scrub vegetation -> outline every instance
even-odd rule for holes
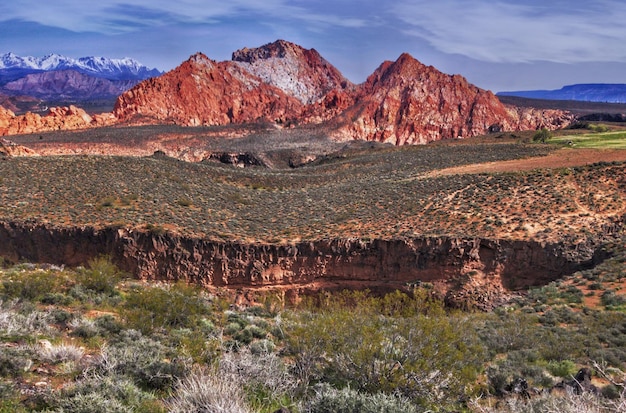
[[[559,411],[623,411],[626,361],[626,298],[624,290],[626,254],[617,245],[606,245],[614,254],[598,267],[575,274],[562,281],[529,290],[513,302],[490,313],[450,310],[426,284],[409,294],[397,292],[377,297],[366,291],[326,293],[304,299],[294,306],[284,307],[273,293],[259,296],[256,306],[233,307],[221,292],[212,293],[184,284],[148,284],[130,279],[103,257],[92,261],[86,268],[68,269],[30,264],[6,265],[0,270],[0,412],[191,412],[195,411],[272,412],[284,407],[292,412]],[[582,368],[591,368],[594,391],[580,392],[571,379]],[[586,302],[589,290],[601,299]],[[515,383],[526,383],[519,391]]]

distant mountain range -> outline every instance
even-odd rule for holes
[[[11,52],[0,56],[0,96],[5,96],[4,100],[14,104],[8,107],[19,112],[29,110],[45,110],[48,101],[57,104],[75,103],[83,105],[87,102],[105,102],[104,106],[111,106],[117,96],[143,80],[161,75],[160,70],[148,68],[132,58],[112,59],[101,57],[84,57],[76,59],[56,54],[52,54],[42,57],[21,57]]]
[[[12,76],[14,80],[33,73],[66,70],[73,70],[83,74],[111,80],[141,80],[160,75],[160,71],[156,69],[150,69],[132,58],[112,59],[101,57],[84,57],[75,59],[56,54],[52,54],[39,58],[27,56],[21,57],[13,53],[8,53],[0,56],[0,84],[5,84],[4,80]]]
[[[595,102],[618,103],[626,103],[626,84],[576,84],[569,85],[557,90],[541,90],[519,91],[508,91],[496,93],[499,96],[512,96],[536,99],[553,100],[566,100]]]

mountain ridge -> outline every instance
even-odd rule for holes
[[[15,53],[10,52],[0,56],[0,78],[3,71],[13,71],[19,73],[29,74],[44,71],[51,71],[72,69],[85,74],[93,76],[102,77],[111,80],[143,80],[147,78],[159,75],[163,73],[154,68],[151,69],[134,59],[130,58],[114,59],[102,57],[89,56],[76,59],[53,53],[42,57],[36,57],[28,56],[24,57],[16,55]]]
[[[166,74],[140,83],[119,97],[113,112],[121,121],[166,122],[188,126],[224,125],[260,121],[273,123],[282,127],[303,124],[323,124],[329,127],[329,135],[338,140],[360,139],[395,144],[421,144],[442,139],[477,136],[491,131],[562,127],[572,119],[560,111],[521,110],[505,106],[490,92],[471,84],[462,75],[447,75],[404,52],[395,62],[385,62],[362,84],[354,85],[316,51],[282,40],[256,48],[236,50],[231,61],[216,62],[199,53]],[[208,62],[202,66],[199,61]]]
[[[562,88],[553,90],[537,90],[515,91],[508,91],[498,92],[496,96],[511,96],[547,100],[564,100],[611,103],[626,103],[626,84],[587,83],[562,86]]]

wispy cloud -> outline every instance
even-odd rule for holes
[[[299,21],[305,25],[317,26],[361,27],[367,24],[364,18],[343,15],[331,12],[321,13],[314,4],[304,3],[298,6],[286,0],[266,0],[261,2],[254,0],[207,1],[189,0],[178,1],[162,0],[116,0],[96,2],[86,2],[82,0],[56,0],[52,2],[44,2],[37,0],[21,0],[0,5],[0,21],[17,20],[30,21],[51,27],[55,27],[78,32],[94,32],[108,34],[131,32],[142,28],[163,25],[198,23],[214,24],[223,18],[248,17]]]
[[[445,53],[462,55],[480,60],[494,62],[521,62],[544,61],[571,63],[590,61],[624,61],[626,57],[626,29],[623,23],[626,19],[626,3],[620,0],[594,0],[583,2],[558,0],[549,2],[532,0],[523,2],[515,0],[441,0],[434,2],[423,0],[400,0],[390,10],[403,24],[403,30],[406,34],[424,39],[437,49]]]

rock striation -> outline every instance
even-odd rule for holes
[[[562,243],[545,244],[540,242],[444,237],[431,237],[365,241],[357,239],[323,239],[286,245],[227,242],[165,234],[114,228],[96,229],[89,227],[62,228],[39,224],[1,222],[0,227],[0,256],[15,262],[26,260],[33,262],[78,266],[101,254],[107,254],[123,269],[142,279],[192,282],[208,288],[216,287],[261,289],[274,288],[299,294],[321,289],[368,288],[377,291],[387,291],[425,282],[435,283],[453,304],[457,298],[465,303],[472,294],[475,304],[487,307],[506,291],[543,284],[602,260],[599,243],[589,240],[573,245]]]

